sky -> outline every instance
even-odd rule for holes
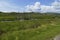
[[[60,0],[0,0],[0,11],[7,12],[59,12],[60,14]]]

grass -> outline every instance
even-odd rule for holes
[[[3,35],[2,36],[1,40],[17,40],[15,39],[22,40],[50,40],[51,39],[56,35],[60,33],[59,29],[60,31],[60,26],[50,26],[48,27],[44,27],[35,29],[25,30],[18,31],[8,32],[7,34]],[[17,37],[17,38],[16,39],[16,37]]]
[[[47,14],[44,14],[45,15],[41,14],[41,15],[37,15],[37,14],[31,14],[32,15],[31,18],[33,18],[34,20],[20,20],[20,19],[16,20],[16,17],[18,17],[19,16],[20,17],[21,14],[19,15],[19,14],[13,14],[11,15],[11,14],[8,14],[8,15],[7,14],[1,14],[2,16],[0,16],[0,19],[1,21],[0,21],[0,40],[53,40],[54,37],[55,37],[55,36],[60,34],[60,19],[59,18],[60,16],[58,16],[53,14],[53,15],[52,14],[50,15],[50,14],[47,15]],[[25,16],[28,17],[26,16],[27,14],[26,13],[24,17],[22,16],[21,17],[25,18]],[[7,21],[7,20],[10,20],[10,21]],[[11,18],[11,16],[13,17]],[[57,16],[56,18],[55,16]],[[37,18],[37,20],[35,20]],[[30,16],[28,15],[30,17]],[[22,14],[23,15],[23,14]],[[7,16],[6,15],[7,15]],[[9,16],[8,15],[9,15]],[[17,15],[18,15],[18,16]],[[52,15],[52,16],[51,15]]]
[[[51,25],[51,23],[44,21],[43,20],[41,21],[41,20],[38,20],[38,21],[35,20],[35,21],[33,20],[34,21],[30,20],[28,21],[26,20],[26,21],[21,21],[20,23],[19,21],[15,21],[15,22],[0,22],[0,29],[4,30],[4,31],[7,31],[7,33],[5,33],[4,34],[0,36],[0,40],[53,40],[54,36],[58,35],[58,34],[60,34],[60,25],[59,25],[59,21],[56,20],[52,22],[52,24],[55,24],[55,25]],[[32,24],[32,27],[33,27],[34,23],[36,25],[37,23],[40,23],[41,24],[41,26],[40,25],[38,25],[39,27],[36,28],[30,28]],[[42,25],[44,25],[43,27]],[[21,26],[21,25],[23,25]],[[23,26],[25,26],[23,27]],[[54,23],[53,23],[54,22]],[[36,24],[35,23],[36,23]],[[22,28],[21,28],[22,27]]]

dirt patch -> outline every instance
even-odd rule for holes
[[[55,37],[54,40],[60,40],[60,35],[59,35]]]

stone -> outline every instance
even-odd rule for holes
[[[54,40],[60,40],[60,35],[59,35],[55,37]]]

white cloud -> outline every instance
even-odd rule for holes
[[[53,6],[51,6],[41,5],[41,12],[53,12],[54,9]]]
[[[25,6],[26,9],[26,12],[32,12],[30,11],[37,12],[60,12],[60,2],[54,1],[56,2],[54,2],[50,4],[52,6],[43,5],[42,6],[40,2],[39,2],[33,3],[35,4]],[[23,9],[19,6],[15,5],[12,3],[6,2],[8,1],[1,0],[0,3],[0,11],[9,12],[13,12],[11,11],[18,12],[19,11],[20,12],[24,10],[25,10],[23,7]]]
[[[54,12],[60,12],[60,2],[55,1],[55,2],[52,3],[53,9],[54,7]]]
[[[6,1],[0,1],[0,11],[7,12],[16,12],[20,11],[20,7],[13,4]]]
[[[36,2],[34,6],[34,9],[40,9],[40,2]]]
[[[37,2],[33,5],[28,5],[26,6],[27,10],[27,11],[31,12],[29,11],[36,11],[40,9],[40,2]]]
[[[27,10],[27,11],[32,12],[30,11],[37,12],[60,12],[60,2],[54,1],[56,2],[51,3],[51,6],[43,5],[40,4],[40,2],[36,2],[34,5],[28,5],[26,6]]]

